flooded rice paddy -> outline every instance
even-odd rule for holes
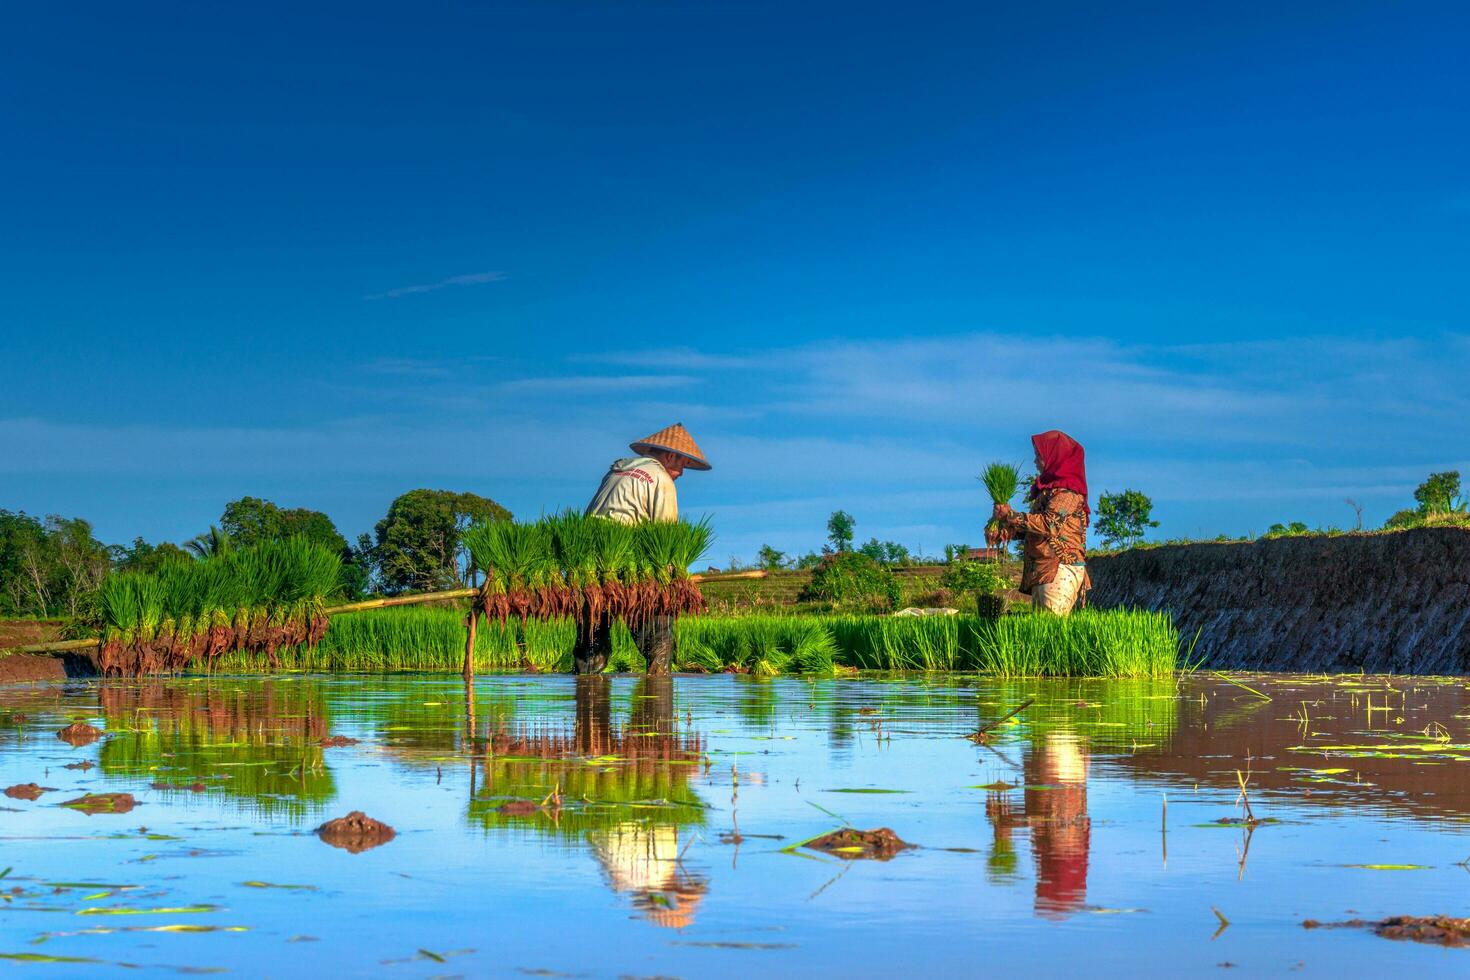
[[[0,689],[1,951],[12,971],[91,976],[123,969],[281,976],[731,976],[827,973],[870,977],[918,970],[1153,977],[1231,971],[1231,975],[1358,976],[1405,970],[1470,971],[1470,950],[1382,938],[1369,927],[1306,929],[1301,923],[1466,913],[1470,888],[1470,694],[1463,680],[1201,675],[1170,681],[1005,681],[948,676],[842,679],[484,677],[473,690],[448,677],[279,677],[77,682]],[[803,845],[833,831],[884,828],[900,839],[868,856],[847,833],[823,850]],[[976,741],[966,737],[1030,700],[1029,706]],[[356,811],[361,815],[318,837],[315,828]]]

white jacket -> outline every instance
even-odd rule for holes
[[[612,464],[586,510],[587,515],[605,516],[626,524],[642,521],[674,521],[678,519],[677,496],[674,483],[661,463],[649,457],[631,457],[618,460]]]

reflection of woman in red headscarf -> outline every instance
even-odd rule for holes
[[[1005,503],[996,504],[992,518],[1007,533],[1024,535],[1024,564],[1020,591],[1031,595],[1034,606],[1064,615],[1070,612],[1080,599],[1085,606],[1085,595],[1091,584],[1085,565],[1085,542],[1090,516],[1083,447],[1064,432],[1052,430],[1032,437],[1038,474],[1029,492],[1030,514],[1017,514]],[[987,530],[987,540],[996,538],[994,533]]]

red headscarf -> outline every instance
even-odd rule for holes
[[[1090,510],[1086,502],[1088,491],[1085,472],[1084,450],[1082,446],[1061,430],[1050,430],[1032,437],[1032,442],[1041,464],[1039,472],[1030,492],[1030,498],[1034,500],[1041,491],[1057,488],[1065,488],[1080,494],[1084,499],[1083,510],[1090,518]]]

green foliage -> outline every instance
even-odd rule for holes
[[[785,569],[788,563],[786,554],[767,544],[763,544],[757,555],[757,567],[767,571],[779,571]]]
[[[218,527],[211,525],[208,532],[197,536],[184,544],[184,549],[201,559],[205,559],[222,556],[230,551],[233,541],[229,534]]]
[[[993,504],[1008,504],[1014,497],[1020,484],[1019,467],[1003,462],[992,462],[984,470],[979,478],[984,485]]]
[[[839,509],[831,514],[827,523],[828,539],[833,550],[838,553],[846,552],[852,549],[854,539],[855,519],[848,513]]]
[[[1445,513],[1455,509],[1465,510],[1465,503],[1459,499],[1461,491],[1461,477],[1459,471],[1448,471],[1437,473],[1431,473],[1427,479],[1417,487],[1413,494],[1421,514]]]
[[[888,565],[904,565],[915,564],[915,557],[906,546],[894,541],[880,541],[876,538],[872,538],[857,549],[858,553],[865,555],[880,563]]]
[[[392,502],[386,516],[376,524],[372,557],[381,587],[390,594],[412,591],[431,591],[454,588],[462,582],[460,571],[465,555],[462,545],[463,534],[473,525],[511,520],[511,513],[493,500],[470,493],[457,493],[441,490],[417,489],[401,495]]]
[[[220,529],[235,545],[246,546],[298,536],[343,555],[348,551],[348,543],[325,513],[304,508],[284,509],[267,500],[247,496],[227,503],[221,516]]]
[[[901,590],[892,570],[864,554],[851,551],[827,556],[813,572],[811,581],[799,596],[800,601],[823,601],[867,611],[888,611],[896,607],[901,600]]]
[[[93,536],[90,524],[83,520],[50,515],[42,520],[23,513],[0,509],[0,613],[7,615],[64,615],[74,617],[85,615],[90,609],[95,589],[110,569],[109,550]]]
[[[1141,492],[1129,489],[1118,493],[1104,493],[1099,497],[1097,515],[1094,525],[1104,542],[1112,546],[1137,544],[1149,528],[1158,527],[1160,522],[1151,520],[1152,500]]]
[[[1310,529],[1304,522],[1294,521],[1289,524],[1275,523],[1267,530],[1264,536],[1269,538],[1305,536],[1311,533]]]
[[[823,554],[813,551],[809,551],[793,560],[791,567],[796,570],[809,570],[814,569],[821,565],[824,558]]]
[[[188,550],[169,542],[164,542],[157,545],[150,544],[140,537],[136,537],[131,546],[114,545],[108,549],[114,572],[140,572],[155,573],[163,566],[171,563],[190,560],[191,554]]]
[[[207,534],[196,537],[188,546],[199,557],[214,556],[214,548],[252,545],[267,541],[298,537],[336,552],[343,562],[342,587],[345,595],[358,598],[369,588],[372,571],[372,555],[351,547],[326,513],[305,508],[282,509],[271,501],[247,496],[227,503],[221,518],[219,530],[212,526]]]
[[[955,593],[994,595],[1006,590],[1010,587],[1010,582],[997,569],[994,563],[977,561],[962,558],[950,562],[940,578],[940,586]]]

